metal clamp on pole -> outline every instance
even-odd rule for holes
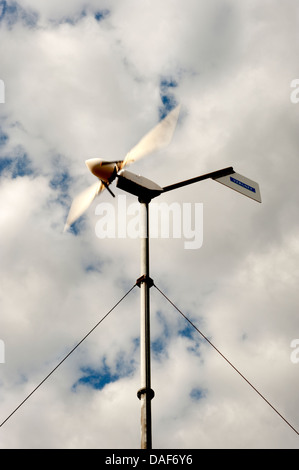
[[[143,275],[136,280],[136,285],[140,288],[142,283],[144,282],[147,283],[148,287],[151,288],[154,284],[154,283],[153,279],[146,275]]]
[[[148,397],[151,401],[154,398],[155,394],[154,390],[150,388],[142,388],[138,390],[137,395],[137,396],[140,401],[142,397],[142,395],[147,394],[148,394]]]

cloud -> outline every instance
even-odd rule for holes
[[[298,338],[298,241],[298,158],[298,106],[290,102],[291,82],[297,77],[297,7],[291,2],[226,2],[170,1],[142,4],[127,0],[112,6],[110,2],[48,1],[23,0],[22,4],[12,1],[0,2],[1,78],[5,84],[5,103],[0,104],[0,221],[1,227],[0,338],[5,344],[5,364],[0,364],[1,422],[15,408],[98,321],[118,302],[140,276],[139,241],[128,238],[99,239],[94,231],[100,215],[94,210],[100,202],[112,204],[117,212],[117,202],[105,191],[69,233],[61,233],[72,198],[95,180],[86,170],[84,159],[94,157],[121,159],[177,102],[182,104],[181,116],[170,148],[137,162],[132,169],[163,186],[232,165],[236,171],[259,182],[263,201],[260,205],[210,180],[159,196],[159,203],[203,203],[203,244],[199,250],[185,250],[182,239],[152,239],[150,245],[150,274],[156,284],[298,430],[299,422],[297,402],[298,366],[290,361],[292,339]],[[138,448],[140,444],[140,403],[135,394],[140,387],[139,366],[139,290],[136,286],[130,294],[1,428],[1,448]],[[297,436],[153,287],[151,291],[152,385],[156,394],[153,402],[153,446],[159,448],[297,448]],[[137,201],[128,195],[128,203]]]

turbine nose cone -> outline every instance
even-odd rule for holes
[[[86,159],[85,163],[90,172],[96,175],[97,175],[97,171],[100,167],[102,162],[102,159],[96,158],[92,158],[87,160]]]
[[[114,162],[107,161],[100,158],[93,158],[85,161],[87,167],[91,173],[97,177],[102,181],[109,182],[109,183],[115,178],[117,169],[116,163]]]

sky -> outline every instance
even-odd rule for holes
[[[140,275],[140,241],[132,235],[101,238],[96,230],[102,207],[110,207],[116,220],[120,201],[127,203],[126,223],[136,224],[136,199],[112,185],[115,199],[105,190],[68,232],[62,232],[73,197],[95,181],[83,162],[88,158],[123,159],[127,152],[177,104],[181,105],[180,117],[170,146],[137,162],[129,168],[163,186],[229,166],[260,184],[262,205],[209,179],[160,196],[155,203],[178,204],[179,210],[203,210],[201,246],[186,249],[183,230],[180,237],[154,238],[150,241],[150,275],[156,284],[295,428],[299,430],[298,384],[299,372],[298,259],[299,255],[298,182],[299,107],[294,80],[299,79],[299,7],[295,1],[219,0],[110,1],[0,0],[0,81],[0,161],[0,341],[6,357],[0,357],[0,418],[2,422],[101,318],[128,292]],[[140,385],[140,292],[137,286],[0,429],[0,448],[140,449],[140,403],[136,395]],[[153,447],[161,449],[298,449],[299,437],[152,286],[151,292],[152,387],[156,395],[152,402]]]

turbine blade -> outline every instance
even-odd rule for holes
[[[98,181],[83,191],[77,196],[74,199],[71,206],[64,229],[64,233],[85,211],[86,211],[95,198],[105,187],[101,181]]]
[[[149,154],[161,149],[167,146],[170,142],[172,138],[177,122],[180,110],[180,105],[175,108],[161,121],[139,141],[139,142],[126,156],[121,166],[122,168]]]

